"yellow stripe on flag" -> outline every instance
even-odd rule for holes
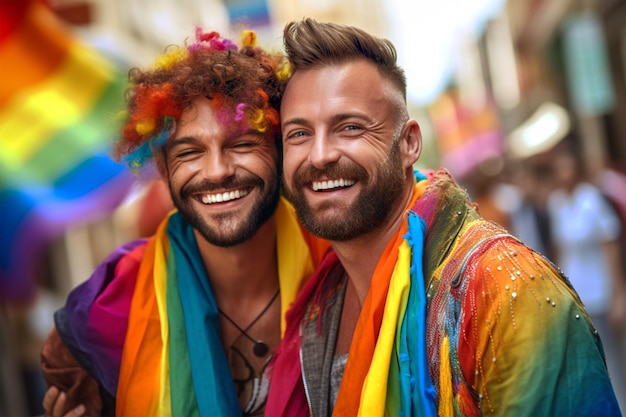
[[[170,337],[167,308],[167,256],[165,248],[159,244],[156,249],[155,258],[154,281],[155,293],[160,319],[162,343],[161,362],[158,405],[156,405],[157,411],[154,415],[165,417],[171,417],[170,366],[169,356],[170,354]]]
[[[89,113],[106,87],[113,79],[114,67],[95,52],[77,42],[71,49],[67,59],[49,79],[28,89],[24,90],[10,101],[0,114],[0,163],[10,170],[18,167],[23,164],[39,149],[43,147],[50,138],[80,122]]]
[[[304,240],[295,212],[288,201],[282,196],[276,210],[277,250],[279,263],[278,268],[279,282],[281,294],[281,337],[283,337],[286,326],[285,317],[287,311],[295,299],[299,290],[307,278],[312,274],[314,269],[309,248]]]
[[[362,387],[359,416],[384,416],[387,392],[387,384],[393,347],[399,323],[403,316],[410,287],[410,278],[409,273],[410,269],[411,251],[407,241],[403,240],[398,250],[398,259],[392,275],[385,305],[383,319],[370,367]]]

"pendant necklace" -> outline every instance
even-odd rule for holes
[[[269,347],[264,341],[260,340],[256,340],[250,336],[247,332],[267,311],[273,303],[278,296],[280,292],[280,287],[266,306],[248,326],[244,329],[242,328],[232,319],[223,311],[218,307],[218,312],[221,314],[236,328],[247,338],[254,343],[253,349],[253,353],[258,357],[264,357],[269,351]]]

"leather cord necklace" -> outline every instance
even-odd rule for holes
[[[278,296],[280,292],[280,287],[266,306],[248,326],[244,329],[241,327],[223,311],[218,307],[218,312],[221,314],[236,328],[247,338],[254,343],[253,349],[253,353],[258,357],[262,357],[266,355],[269,351],[269,347],[264,341],[260,340],[256,340],[250,336],[247,332],[267,311],[273,303]]]

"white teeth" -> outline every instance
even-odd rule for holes
[[[356,181],[340,178],[342,179],[329,180],[319,181],[315,181],[311,184],[314,191],[331,189],[336,188],[343,187],[347,187],[353,185]]]
[[[241,190],[233,191],[215,194],[205,194],[200,200],[205,204],[210,204],[222,202],[226,202],[232,200],[241,198],[247,195],[249,191]]]

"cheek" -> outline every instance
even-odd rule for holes
[[[296,152],[293,152],[293,150],[285,149],[283,156],[283,177],[287,180],[291,179],[298,167],[302,162]]]
[[[199,167],[200,163],[196,161],[192,162],[180,163],[170,167],[169,174],[169,180],[172,185],[174,189],[179,189],[190,181],[194,177],[195,173],[199,171]]]
[[[264,172],[266,172],[268,176],[278,177],[278,161],[276,160],[270,160],[272,159],[264,161],[263,168]]]
[[[238,160],[237,165],[247,171],[255,175],[262,177],[278,177],[278,155],[274,154],[270,155],[266,154],[249,155],[243,156]]]
[[[300,165],[306,162],[311,151],[311,147],[310,143],[306,142],[307,143],[302,143],[283,146],[283,155],[284,163],[294,166]]]

